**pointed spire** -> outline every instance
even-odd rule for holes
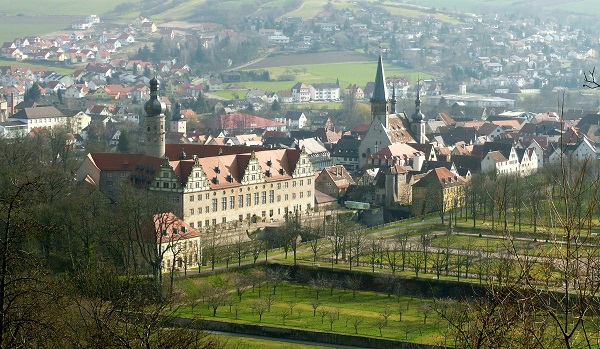
[[[371,101],[374,102],[380,102],[384,103],[388,101],[387,93],[387,89],[385,85],[385,78],[381,53],[379,56],[378,64],[375,81],[373,95]]]
[[[415,102],[415,111],[412,116],[412,121],[415,122],[422,121],[424,120],[424,116],[422,112],[421,111],[420,88],[420,80],[418,80],[417,90],[417,94]]]
[[[391,109],[391,113],[394,114],[396,113],[396,82],[395,77],[392,81],[392,90]]]

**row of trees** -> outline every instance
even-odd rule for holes
[[[510,267],[510,272],[501,285],[489,283],[484,293],[475,298],[450,306],[445,302],[439,302],[437,311],[450,325],[459,347],[472,348],[594,348],[600,338],[599,309],[597,299],[600,282],[598,278],[599,265],[597,259],[600,254],[600,244],[595,235],[598,224],[598,203],[600,184],[596,159],[578,161],[565,157],[557,164],[545,167],[538,176],[511,180],[505,177],[490,181],[485,178],[476,178],[470,193],[472,204],[470,209],[474,221],[483,214],[492,224],[490,232],[505,237],[506,245],[502,252],[505,258],[498,260],[499,266]],[[520,252],[514,234],[520,231],[525,222],[532,231],[543,234],[551,245],[540,249]],[[540,287],[539,279],[553,280],[553,287],[547,288]]]

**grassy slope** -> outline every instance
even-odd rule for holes
[[[328,346],[319,346],[315,345],[294,343],[292,342],[263,339],[245,337],[241,337],[222,335],[215,335],[219,339],[226,342],[228,348],[260,349],[268,348],[271,349],[321,349],[332,348]]]
[[[114,0],[92,1],[64,0],[30,0],[24,1],[0,0],[0,5],[3,14],[11,15],[24,14],[28,16],[44,16],[59,15],[63,16],[68,15],[84,16],[92,14],[102,15],[104,13],[123,3],[136,3],[140,0]]]
[[[440,333],[440,323],[436,315],[431,312],[432,300],[409,297],[401,297],[399,301],[396,297],[389,298],[384,293],[361,291],[356,293],[356,297],[352,298],[352,292],[338,289],[334,290],[331,296],[329,289],[320,293],[319,299],[320,304],[314,317],[311,303],[315,298],[315,292],[307,286],[290,283],[286,283],[277,288],[275,299],[270,312],[263,313],[261,323],[257,313],[251,310],[251,306],[259,297],[258,287],[253,293],[251,289],[242,295],[242,301],[238,305],[238,321],[245,323],[259,323],[277,326],[285,326],[281,315],[283,311],[289,310],[291,301],[294,306],[292,315],[287,317],[285,321],[286,326],[304,329],[329,332],[331,328],[329,314],[322,319],[319,310],[326,310],[339,311],[339,318],[334,319],[333,332],[339,333],[355,334],[355,330],[351,323],[352,319],[357,317],[363,320],[358,327],[358,334],[364,336],[380,337],[380,333],[375,324],[377,320],[381,318],[380,314],[386,306],[390,308],[391,316],[388,321],[388,326],[384,327],[381,334],[384,338],[403,340],[419,343],[439,344],[442,339]],[[216,319],[231,321],[235,320],[235,310],[229,311],[229,305],[218,307]],[[205,304],[196,307],[193,316],[212,319],[212,309],[208,309]],[[187,306],[180,309],[183,316],[192,316],[191,307]],[[272,287],[267,288],[263,286],[262,293],[267,294],[273,291]],[[427,324],[424,324],[423,310],[428,312]],[[399,321],[399,309],[402,309],[402,321]],[[210,282],[210,279],[203,279],[199,282]],[[185,284],[184,288],[191,287]],[[237,299],[234,292],[233,298]]]
[[[0,66],[18,66],[27,68],[28,67],[48,67],[49,70],[53,70],[59,74],[69,75],[72,74],[75,69],[72,69],[60,67],[55,67],[50,65],[32,64],[24,62],[19,62],[7,60],[4,60],[0,59]]]
[[[508,10],[515,5],[529,5],[533,9],[539,6],[551,10],[555,10],[564,11],[596,16],[600,15],[600,3],[596,0],[560,1],[549,1],[545,0],[531,1],[497,0],[493,1],[485,0],[409,0],[406,2],[421,6],[434,7],[440,9],[450,9],[460,11],[465,11],[477,13],[483,13],[490,10],[497,11]]]

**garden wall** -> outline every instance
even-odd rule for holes
[[[441,346],[428,345],[398,341],[380,338],[368,337],[327,332],[265,326],[253,324],[244,324],[211,320],[196,320],[185,318],[175,318],[170,321],[172,325],[188,328],[193,328],[201,330],[216,331],[266,337],[276,339],[296,340],[330,344],[361,347],[377,349],[431,349],[446,348]]]

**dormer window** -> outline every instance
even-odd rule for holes
[[[218,165],[215,169],[215,171],[218,175],[220,172],[220,168]]]
[[[231,175],[227,175],[226,179],[229,183],[233,183],[233,177]]]
[[[279,172],[281,175],[285,175],[286,173],[285,169],[281,168],[279,171]]]
[[[272,166],[272,162],[270,158],[266,163],[267,165],[267,166],[271,167]]]
[[[219,184],[219,179],[216,177],[214,177],[212,181],[213,181],[214,184]]]
[[[266,170],[265,174],[267,178],[268,177],[272,177],[272,175],[271,170]]]

